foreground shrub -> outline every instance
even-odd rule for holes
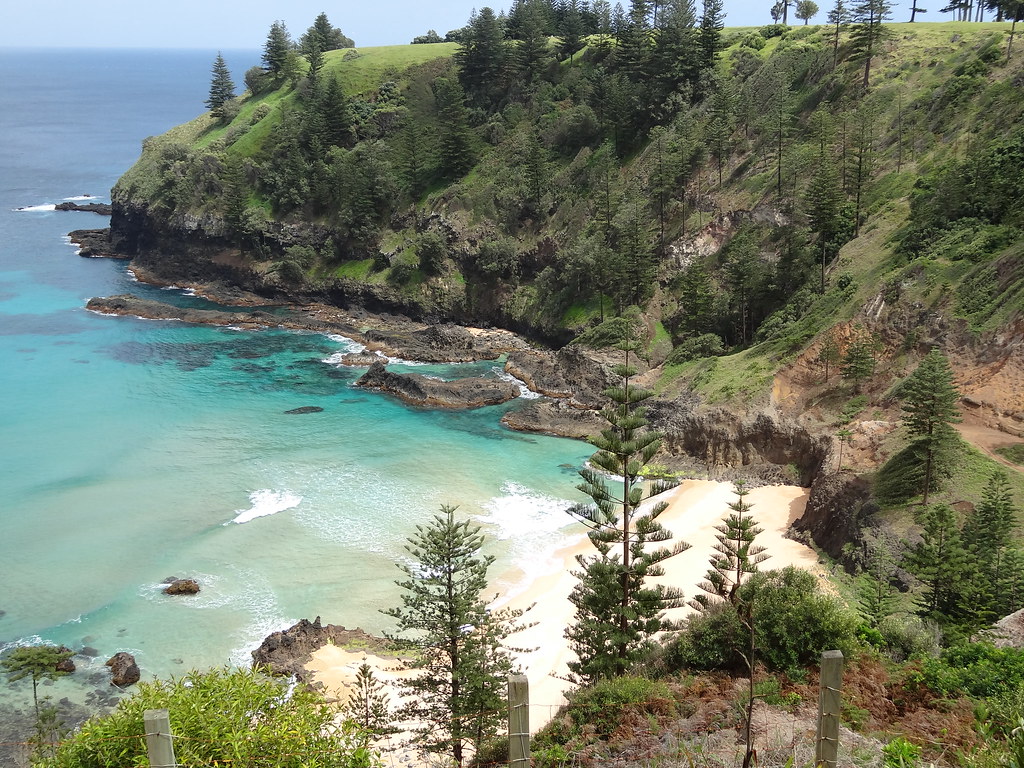
[[[334,712],[319,694],[300,688],[288,692],[279,681],[248,670],[214,670],[206,672],[193,672],[181,678],[140,683],[137,690],[110,714],[87,721],[72,737],[58,746],[53,755],[41,756],[35,764],[52,768],[97,768],[148,765],[142,713],[148,709],[168,709],[177,762],[181,765],[215,765],[219,762],[239,768],[258,765],[294,768],[315,765],[319,768],[368,768],[378,762],[365,746],[365,740],[351,724],[335,725]]]

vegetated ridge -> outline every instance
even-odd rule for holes
[[[649,407],[652,423],[666,433],[663,469],[731,475],[754,466],[762,479],[813,483],[808,511],[797,526],[853,573],[918,590],[920,582],[899,567],[928,546],[936,525],[964,525],[991,494],[993,469],[1006,469],[1011,507],[1019,510],[1024,491],[1019,452],[1024,437],[1024,79],[1020,56],[1007,45],[1010,23],[887,24],[867,49],[854,30],[844,25],[720,29],[720,22],[669,10],[638,39],[601,32],[566,47],[527,17],[506,19],[505,29],[486,8],[458,33],[459,42],[322,53],[322,64],[310,73],[309,61],[277,74],[269,67],[246,78],[250,91],[219,114],[208,114],[146,142],[139,162],[114,187],[111,250],[131,257],[154,280],[202,285],[215,296],[240,290],[269,301],[399,313],[423,322],[498,325],[560,353],[605,361],[628,324],[646,347],[643,382],[658,393]],[[905,480],[899,460],[908,441],[901,424],[908,382],[929,351],[937,349],[949,362],[968,445],[946,464],[930,500],[954,509],[953,524],[918,509],[920,479]],[[940,688],[933,665],[927,684],[908,692],[874,661],[863,661],[857,702],[867,721],[892,723],[896,713],[873,710],[871,703],[898,695],[924,699]],[[949,618],[948,638],[972,632],[980,618]],[[792,678],[771,696],[810,695]],[[902,715],[926,717],[910,700],[896,704]]]

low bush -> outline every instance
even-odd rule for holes
[[[722,355],[725,350],[721,337],[716,334],[709,333],[682,341],[673,349],[666,360],[666,364],[673,365],[681,364],[692,360]]]
[[[781,570],[754,574],[737,592],[738,603],[748,601],[753,604],[753,620],[757,641],[757,660],[773,671],[796,671],[818,662],[823,650],[838,649],[849,655],[857,648],[858,618],[836,599],[821,592],[813,575],[800,569],[788,567]],[[741,671],[746,667],[743,655],[749,642],[749,633],[731,603],[723,602],[714,605],[710,610],[691,616],[682,634],[667,651],[666,665],[671,669],[722,670]]]

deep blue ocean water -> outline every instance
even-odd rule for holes
[[[0,51],[0,576],[0,646],[41,641],[97,648],[98,660],[76,659],[85,672],[54,684],[53,695],[68,695],[117,650],[135,653],[146,677],[229,663],[242,665],[266,634],[306,616],[380,632],[388,626],[378,609],[397,603],[395,563],[403,558],[405,539],[446,502],[482,523],[498,562],[492,572],[498,588],[508,588],[565,537],[577,468],[591,452],[583,443],[509,432],[499,425],[502,407],[451,413],[408,408],[382,395],[351,388],[360,371],[341,368],[333,361],[352,345],[344,338],[276,331],[251,332],[95,315],[83,309],[88,297],[132,292],[189,302],[186,295],[137,284],[120,261],[81,259],[64,236],[72,229],[106,226],[96,214],[52,211],[53,203],[88,195],[107,202],[112,184],[138,157],[142,141],[202,112],[214,51]],[[196,577],[204,588],[197,597],[170,599],[159,592],[168,576]],[[416,368],[447,377],[492,372],[494,363]],[[259,54],[224,51],[237,83]],[[286,415],[284,411],[308,404],[325,408],[320,414]],[[5,685],[0,698],[16,695]]]

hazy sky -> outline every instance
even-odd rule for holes
[[[260,48],[273,21],[283,19],[294,37],[298,37],[321,11],[326,11],[332,23],[361,46],[402,44],[433,27],[441,34],[465,24],[474,6],[483,8],[487,0],[440,0],[432,3],[419,0],[382,0],[331,5],[323,0],[178,0],[98,0],[53,0],[43,3],[9,0],[0,14],[0,47],[125,47],[221,49]],[[771,0],[725,0],[727,26],[769,24]],[[906,1],[896,4],[894,21],[906,21]],[[823,9],[815,21],[822,21],[833,0],[816,0]],[[927,21],[942,21],[948,17],[932,12],[923,18]],[[490,3],[495,10],[507,9],[511,0]]]

